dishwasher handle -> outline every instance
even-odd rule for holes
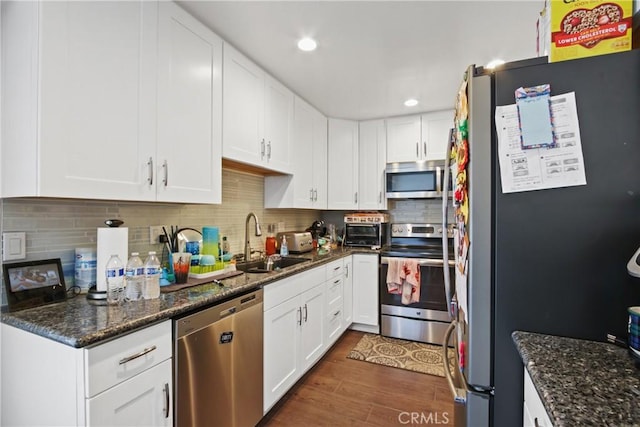
[[[178,339],[202,329],[216,322],[255,306],[263,304],[263,289],[258,289],[249,293],[215,305],[179,319],[175,320],[175,338]]]

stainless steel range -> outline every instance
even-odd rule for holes
[[[379,283],[381,310],[381,334],[385,336],[441,345],[450,320],[443,277],[443,261],[442,224],[405,224],[395,223],[391,225],[389,244],[382,247]],[[449,259],[453,259],[453,228],[448,228],[447,233],[449,245],[445,250],[449,251]],[[453,262],[449,262],[450,274],[454,275]]]

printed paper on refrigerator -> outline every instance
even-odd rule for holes
[[[517,108],[515,104],[496,107],[495,116],[502,189],[504,193],[518,192],[583,185],[586,185],[586,180],[575,97],[575,91],[565,94],[552,96],[551,100],[557,144],[554,148],[542,148],[523,150],[520,141],[520,133]]]

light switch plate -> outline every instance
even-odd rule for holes
[[[2,245],[3,261],[19,260],[26,258],[26,232],[6,232],[2,234]]]

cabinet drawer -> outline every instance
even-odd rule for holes
[[[327,264],[326,267],[326,275],[328,281],[331,278],[338,277],[338,276],[342,277],[343,273],[343,259],[338,259],[340,260],[333,261]]]
[[[290,277],[264,285],[264,301],[263,310],[266,311],[285,301],[302,293],[316,286],[325,282],[326,278],[324,266],[320,266],[307,271],[302,272]]]
[[[326,317],[327,335],[327,345],[332,345],[340,335],[342,328],[343,310],[342,301],[338,300],[335,304],[332,305],[331,311],[329,311]]]
[[[171,320],[134,332],[100,345],[85,350],[85,397],[89,398],[158,364],[172,357],[172,345]]]
[[[341,299],[343,294],[343,278],[334,278],[327,281],[326,286],[326,296],[327,306],[331,305],[335,301]]]

